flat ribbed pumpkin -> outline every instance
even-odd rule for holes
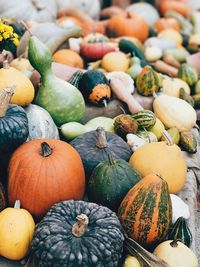
[[[135,152],[131,157],[129,162],[133,167],[136,170],[140,173],[143,178],[150,173],[157,173],[161,174],[163,178],[167,181],[170,193],[178,193],[182,188],[185,182],[186,177],[187,173],[187,169],[186,162],[184,158],[180,148],[176,145],[171,142],[169,135],[165,134],[167,138],[168,142],[155,142],[143,145],[142,147],[138,148]]]
[[[133,187],[129,191],[121,203],[118,211],[118,215],[121,223],[127,235],[134,240],[144,246],[154,245],[159,242],[163,240],[167,234],[171,223],[172,213],[172,208],[167,183],[159,175],[153,174],[149,174],[142,179]]]

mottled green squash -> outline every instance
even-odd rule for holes
[[[179,144],[181,148],[189,153],[196,153],[197,151],[197,141],[193,133],[191,132],[181,132],[180,135],[180,142]]]
[[[187,102],[188,102],[193,108],[195,103],[193,97],[192,99],[192,95],[191,97],[183,88],[180,88],[180,90],[179,97]]]
[[[185,81],[189,86],[193,86],[198,80],[198,76],[197,72],[193,67],[188,64],[185,63],[183,64],[179,67],[178,74],[178,78],[179,78]]]

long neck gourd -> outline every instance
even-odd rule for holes
[[[32,36],[29,41],[29,47],[28,54],[29,60],[32,66],[40,73],[41,77],[41,84],[36,98],[35,103],[48,111],[52,117],[55,123],[59,126],[65,123],[73,121],[80,121],[84,114],[85,110],[85,103],[82,95],[78,89],[69,83],[56,77],[52,71],[52,56],[50,51],[45,44],[43,44],[36,36]]]

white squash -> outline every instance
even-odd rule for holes
[[[145,58],[148,60],[146,61],[153,62],[161,58],[162,56],[162,49],[157,46],[149,46],[151,47],[146,47],[145,50]]]
[[[163,79],[162,84],[162,89],[163,93],[164,93],[170,96],[179,97],[181,87],[182,88],[183,88],[187,94],[190,94],[190,88],[188,84],[184,81],[178,78],[171,78],[167,76],[166,75]]]
[[[153,107],[156,117],[160,119],[163,124],[168,128],[177,127],[180,132],[185,131],[190,131],[194,126],[196,124],[197,116],[196,112],[192,106],[185,101],[176,97],[170,96],[164,94],[156,97],[153,103]]]
[[[128,134],[126,135],[127,143],[130,147],[133,152],[134,152],[140,147],[147,143],[144,139],[134,134]]]
[[[172,224],[174,224],[179,217],[182,217],[186,219],[186,220],[189,219],[190,215],[190,212],[189,207],[181,198],[176,195],[172,194],[170,194],[171,201],[172,205]]]
[[[153,253],[153,254],[157,256],[169,264],[170,267],[198,267],[198,261],[197,257],[191,249],[186,246],[186,245],[179,241],[177,241],[167,240],[167,241],[160,243],[155,249]]]

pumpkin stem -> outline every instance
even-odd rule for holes
[[[10,100],[13,94],[14,94],[15,86],[11,86],[13,87],[6,87],[1,90],[0,91],[0,117],[4,117],[6,113],[8,106],[10,102]]]
[[[52,153],[52,149],[49,145],[48,143],[44,142],[42,142],[41,145],[41,154],[43,157],[47,157],[51,155]]]
[[[105,98],[103,101],[103,103],[105,108],[107,108],[107,102]]]
[[[96,131],[97,131],[97,138],[96,147],[101,148],[106,148],[108,146],[105,133],[105,129],[102,127],[98,127]]]
[[[173,247],[177,247],[178,245],[178,241],[181,242],[183,241],[180,239],[176,239],[174,240],[169,244]]]
[[[108,158],[110,165],[114,165],[115,162],[114,161],[113,157],[111,153],[106,154],[108,155]]]
[[[167,142],[167,146],[168,145],[170,146],[174,144],[171,137],[167,131],[165,129],[162,134],[165,138]]]
[[[88,219],[87,215],[83,214],[81,214],[76,217],[77,222],[72,226],[72,234],[77,237],[79,237],[83,236],[86,230],[89,223],[89,219]]]
[[[21,204],[20,200],[16,200],[14,206],[15,209],[20,209]]]

